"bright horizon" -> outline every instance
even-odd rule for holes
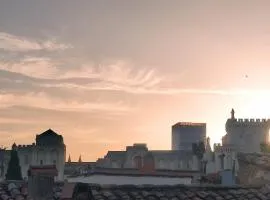
[[[171,125],[181,121],[207,123],[207,134],[211,139],[211,143],[220,142],[225,132],[225,122],[230,116],[230,111],[234,107],[236,118],[270,118],[270,81],[269,77],[270,71],[270,2],[266,1],[247,2],[242,0],[221,2],[192,0],[186,1],[174,0],[164,1],[154,0],[144,1],[140,0],[134,1],[117,0],[113,2],[100,0],[83,0],[76,2],[69,0],[48,1],[36,0],[9,0],[0,2],[0,132],[1,140],[0,145],[9,147],[13,144],[33,144],[36,134],[40,134],[50,128],[62,135],[67,146],[67,158],[69,154],[74,162],[82,155],[82,161],[94,161],[111,150],[123,150],[134,143],[146,143],[150,149],[171,149]]]

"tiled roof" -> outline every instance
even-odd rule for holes
[[[69,199],[67,198],[72,197],[74,188],[76,185],[76,183],[68,183],[64,184],[64,186],[62,192],[61,190],[61,195],[58,196],[61,196],[61,199]]]
[[[109,186],[89,185],[89,191],[90,199],[95,200],[103,200],[107,199],[118,200],[138,199],[145,200],[169,200],[167,199],[176,200],[266,200],[270,199],[270,190],[263,188],[255,188],[233,187],[209,186],[185,186],[181,185],[173,186],[116,186]],[[80,191],[80,187],[78,187],[76,191]],[[83,187],[83,185],[80,186]]]

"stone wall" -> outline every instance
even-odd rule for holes
[[[222,138],[222,144],[225,145],[231,145],[236,147],[239,152],[249,153],[253,153],[260,152],[260,144],[263,143],[268,143],[269,136],[270,120],[268,119],[258,120],[260,119],[236,119],[234,116],[234,112],[232,109],[232,114],[231,118],[228,119],[225,126],[227,134]]]
[[[238,153],[239,170],[238,175],[238,180],[240,184],[247,185],[252,185],[256,184],[257,185],[261,185],[266,183],[270,183],[270,154],[262,154],[256,153],[258,154],[252,154]]]

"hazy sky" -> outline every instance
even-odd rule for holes
[[[237,117],[249,118],[256,117],[270,117],[270,56],[270,1],[244,0],[209,1],[151,0],[94,0],[0,0],[0,125],[1,145],[10,147],[15,140],[17,144],[32,144],[36,135],[50,128],[63,135],[67,148],[67,153],[76,161],[81,153],[83,160],[95,160],[103,155],[109,150],[122,150],[128,145],[138,142],[147,143],[150,149],[171,149],[171,125],[179,121],[207,122],[207,134],[217,143],[225,132],[224,124],[230,113],[231,108],[235,108]]]

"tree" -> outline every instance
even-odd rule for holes
[[[192,150],[193,154],[197,157],[198,161],[198,165],[199,165],[198,167],[202,172],[205,171],[206,167],[205,169],[206,166],[203,166],[202,161],[205,151],[205,146],[204,142],[201,142],[197,143],[193,143],[192,146]],[[206,165],[206,163],[203,164]]]
[[[2,147],[0,147],[0,162],[1,176],[2,178],[4,175],[4,160],[6,148]]]
[[[6,176],[6,180],[22,180],[21,168],[19,164],[19,159],[18,154],[16,150],[17,149],[12,149],[11,151],[10,158],[7,171]]]
[[[197,143],[193,143],[192,145],[192,149],[194,156],[195,154],[200,161],[202,159],[205,152],[205,146],[204,142],[201,142]]]

